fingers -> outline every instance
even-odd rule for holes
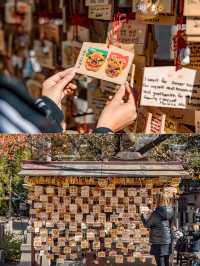
[[[63,71],[57,73],[52,76],[46,81],[51,82],[57,83],[64,78],[73,74],[75,75],[76,69],[74,68],[71,68],[67,69]]]
[[[68,85],[64,90],[64,94],[67,96],[70,96],[75,95],[76,89],[77,91],[77,86],[75,84],[71,83],[69,84]]]
[[[125,96],[126,89],[124,85],[122,85],[115,95],[113,99],[113,101],[115,101],[119,103],[121,103],[123,101],[123,97]]]
[[[110,102],[111,104],[112,99],[113,101],[113,96],[109,96],[107,101],[106,104],[107,106]]]
[[[75,75],[75,71],[73,68],[73,70],[66,72],[64,73],[66,73],[64,77],[57,83],[56,87],[60,89],[64,89],[73,79]]]
[[[128,82],[126,82],[125,87],[129,97],[128,98],[128,103],[131,103],[135,105],[135,99],[132,91],[130,86]]]

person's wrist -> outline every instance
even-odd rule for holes
[[[114,132],[114,130],[113,126],[109,123],[103,122],[104,121],[99,121],[96,128],[98,129],[99,128],[104,128],[108,129],[112,132]]]
[[[96,127],[98,128],[94,129],[93,133],[107,134],[111,134],[114,133],[111,129],[103,127]]]

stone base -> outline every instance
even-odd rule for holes
[[[29,244],[22,244],[21,249],[22,255],[21,253],[21,258],[19,266],[32,266],[32,254],[31,245]]]
[[[0,250],[0,265],[3,266],[5,261],[4,260],[4,254],[3,250]]]

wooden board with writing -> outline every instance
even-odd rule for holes
[[[138,21],[134,20],[130,20],[128,21],[123,23],[120,31],[119,38],[118,40],[114,40],[114,38],[112,37],[110,41],[114,46],[116,43],[117,42],[118,43],[134,45],[134,52],[138,55],[143,55],[144,53],[146,42],[147,29],[147,25]],[[110,33],[112,33],[113,24],[111,23],[110,22],[108,29],[108,36],[115,36],[114,35]]]
[[[108,5],[109,4],[109,0],[86,0],[85,3],[86,6],[103,5]]]
[[[5,43],[5,38],[4,40],[5,35],[3,30],[0,30],[0,53],[5,54],[6,50]]]
[[[143,106],[166,107],[184,109],[196,109],[200,108],[200,98],[199,94],[200,90],[200,73],[196,71],[191,69],[183,68],[177,72],[175,67],[168,67],[151,67],[145,68],[144,75],[142,92],[141,99],[141,105]]]
[[[138,14],[136,14],[136,19],[140,21],[143,21],[144,23],[151,24],[169,25],[175,25],[176,23],[176,17],[175,15],[167,14],[161,14],[153,18],[146,18],[145,16]]]
[[[91,19],[109,20],[112,20],[113,10],[112,5],[110,4],[106,5],[102,6],[102,5],[89,6],[89,12],[88,17]]]
[[[188,67],[194,69],[198,71],[200,71],[200,42],[198,43],[199,42],[194,43],[190,42],[188,45],[190,49],[190,65],[188,65]]]
[[[146,129],[145,133],[148,134],[162,134],[164,133],[165,123],[166,115],[161,113],[149,113],[147,122]]]
[[[171,14],[173,10],[173,0],[160,0],[159,3],[159,11],[165,14],[166,13]],[[137,2],[139,1],[135,0],[132,0],[132,11],[135,12],[137,11]]]
[[[200,17],[187,17],[186,24],[186,34],[189,35],[200,35]]]
[[[195,133],[200,134],[200,111],[195,111]]]

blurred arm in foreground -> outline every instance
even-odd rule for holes
[[[54,75],[45,81],[43,85],[43,96],[35,101],[28,93],[25,87],[20,83],[15,80],[10,80],[3,76],[0,76],[0,133],[30,133],[34,134],[39,133],[57,133],[62,132],[61,124],[64,118],[64,116],[61,110],[61,103],[64,96],[73,96],[76,90],[76,86],[72,82],[75,75],[75,68],[71,68]],[[122,86],[113,99],[105,108],[100,117],[97,128],[94,133],[112,133],[119,131],[133,122],[137,117],[134,99],[128,83],[126,86]],[[124,97],[128,94],[128,98],[125,102]]]

